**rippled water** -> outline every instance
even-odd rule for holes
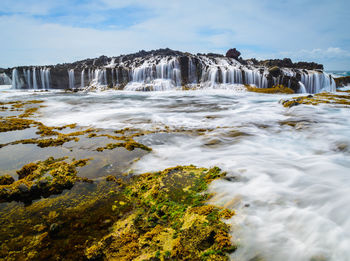
[[[331,107],[327,105],[313,106],[302,105],[288,109],[277,103],[284,95],[266,95],[225,90],[212,91],[160,92],[154,93],[128,92],[124,91],[81,94],[14,92],[2,92],[1,99],[44,99],[47,107],[40,110],[44,124],[53,125],[76,123],[82,126],[91,126],[107,129],[115,129],[130,127],[152,130],[161,129],[164,133],[144,136],[138,140],[153,148],[153,152],[143,157],[132,166],[133,170],[139,173],[179,165],[192,164],[207,167],[216,165],[228,172],[227,178],[213,183],[210,188],[217,195],[212,199],[215,203],[235,209],[238,214],[228,221],[233,224],[234,241],[239,241],[240,247],[232,257],[236,260],[249,260],[255,257],[261,257],[267,260],[306,260],[350,260],[350,193],[350,113],[348,108]]]

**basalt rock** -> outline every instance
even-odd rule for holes
[[[341,87],[346,86],[350,84],[350,76],[344,76],[346,77],[342,77],[334,78],[335,82],[337,87]]]
[[[232,48],[234,49],[229,49],[226,53],[226,57],[231,58],[238,60],[238,59],[241,54],[236,48]]]

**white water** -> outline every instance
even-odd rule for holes
[[[0,83],[2,83],[4,85],[11,85],[12,83],[12,81],[10,77],[5,73],[0,73]]]
[[[18,70],[17,69],[13,69],[12,72],[12,88],[15,89],[20,89],[21,87],[21,85],[18,74]]]
[[[308,93],[318,93],[323,91],[334,92],[336,89],[336,85],[334,79],[329,77],[329,75],[325,73],[316,72],[312,72],[308,74],[304,74],[306,73],[301,74],[301,81]]]
[[[350,260],[350,220],[348,216],[350,209],[350,140],[349,132],[350,126],[349,109],[333,107],[327,105],[307,106],[302,105],[287,109],[277,103],[284,96],[257,95],[253,93],[239,93],[228,91],[216,91],[141,93],[120,91],[114,92],[93,93],[80,96],[52,96],[47,98],[47,107],[43,109],[45,123],[54,125],[78,122],[81,125],[115,129],[126,127],[135,127],[152,130],[156,128],[175,130],[180,131],[173,134],[151,135],[143,137],[141,141],[153,148],[153,152],[144,157],[133,166],[136,172],[154,171],[181,164],[192,164],[209,167],[216,165],[227,171],[231,180],[215,181],[209,189],[217,193],[213,200],[217,204],[235,209],[238,214],[228,221],[233,225],[234,240],[240,244],[237,252],[233,254],[232,259],[247,261],[256,256],[260,256],[271,261],[299,261],[322,260],[343,261]],[[195,134],[197,129],[207,129],[203,136]],[[284,124],[284,121],[296,122],[294,127]]]
[[[12,73],[12,81],[10,78],[10,81],[6,79],[6,74],[4,77],[6,83],[12,83],[12,88],[15,89],[39,89],[38,84],[37,74],[36,72],[37,68],[34,67],[30,69],[23,69],[22,72],[23,73],[20,77],[18,70],[13,68]],[[39,68],[39,72],[40,78],[39,83],[41,87],[41,89],[50,89],[50,69],[48,68]]]
[[[75,87],[75,80],[74,69],[70,69],[69,71],[68,69],[69,81],[69,87],[70,89],[74,89]]]
[[[85,81],[84,77],[85,73],[85,69],[83,69],[81,73],[81,88],[84,88],[85,86]]]
[[[170,59],[164,58],[159,61],[146,61],[141,65],[132,69],[131,76],[132,74],[131,80],[124,89],[130,91],[148,90],[149,89],[155,91],[161,91],[170,90],[181,86],[181,74],[178,60],[175,58]]]
[[[40,68],[41,84],[41,88],[44,89],[50,89],[50,69],[44,68]]]

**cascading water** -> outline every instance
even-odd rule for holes
[[[84,88],[85,87],[84,78],[85,70],[83,69],[81,73],[81,88]]]
[[[193,62],[191,57],[189,57],[188,68],[188,80],[189,84],[197,84],[196,66]]]
[[[42,89],[50,89],[50,70],[47,68],[42,68],[40,69],[41,83]]]
[[[12,72],[12,88],[15,89],[20,89],[21,87],[20,79],[19,78],[17,69],[13,69]]]
[[[31,74],[31,73],[30,69],[25,70],[24,68],[23,72],[25,76],[26,84],[27,82],[27,87],[30,89],[32,89]]]
[[[10,77],[7,77],[9,76],[5,73],[0,73],[0,85],[12,85],[12,81]]]
[[[50,89],[50,69],[46,68],[44,71],[45,80],[46,82],[46,88],[49,89]]]
[[[164,58],[159,61],[145,61],[143,64],[132,69],[129,77],[133,80],[124,88],[127,90],[165,90],[169,90],[181,86],[181,72],[179,63],[177,58],[167,59],[169,58]],[[118,79],[118,72],[117,77]]]
[[[69,78],[69,87],[70,89],[74,89],[75,85],[75,82],[74,69],[70,69],[68,72]]]
[[[301,82],[305,87],[306,92],[309,93],[318,93],[324,91],[332,92],[336,91],[336,87],[334,79],[327,74],[326,73],[318,72],[311,72],[309,73],[301,73]]]
[[[34,89],[38,89],[37,80],[36,73],[36,69],[34,66],[33,71],[33,87]]]

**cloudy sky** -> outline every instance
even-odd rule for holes
[[[169,47],[173,49],[195,53],[215,52],[224,54],[228,48],[237,47],[245,58],[255,57],[259,59],[291,57],[293,61],[312,61],[323,63],[328,70],[350,70],[350,0],[215,0],[143,0],[30,0],[1,0],[0,7],[0,67],[10,67],[20,65],[41,65],[68,62],[105,55],[114,56],[135,52],[142,49],[147,50]]]

